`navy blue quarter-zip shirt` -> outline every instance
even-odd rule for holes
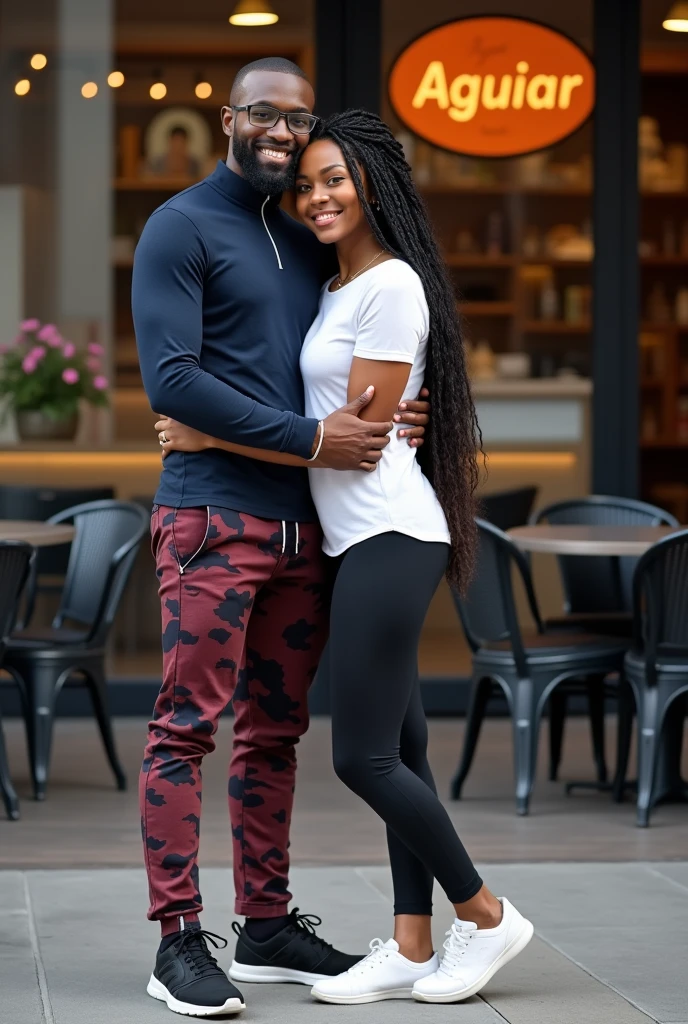
[[[324,249],[311,233],[278,207],[279,196],[267,198],[221,162],[210,176],[166,202],[149,218],[136,249],[132,291],[133,315],[143,382],[152,408],[214,437],[244,445],[310,457],[318,421],[304,417],[304,393],[298,362],[303,340],[315,317],[324,270]],[[306,470],[261,462],[214,448],[196,453],[172,452],[165,458],[156,503],[177,507],[217,505],[265,518],[295,521],[315,521]]]

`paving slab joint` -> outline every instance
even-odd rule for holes
[[[56,1024],[51,1003],[46,973],[41,954],[39,941],[27,875],[22,873],[29,935],[34,962],[37,982],[41,999],[42,1013],[45,1024]]]

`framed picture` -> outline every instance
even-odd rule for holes
[[[146,174],[169,178],[199,178],[206,172],[212,149],[212,134],[206,119],[194,109],[183,107],[172,107],[162,111],[153,118],[146,131],[144,139],[145,165]]]

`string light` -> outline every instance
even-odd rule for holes
[[[167,93],[167,87],[161,80],[163,74],[159,71],[153,70],[153,81],[149,91],[151,98],[157,101],[163,99]]]
[[[199,74],[196,78],[195,93],[196,97],[203,100],[209,98],[212,93],[212,85]]]
[[[15,85],[14,90],[17,96],[24,96],[29,93],[31,86],[31,82],[27,79],[23,79],[18,81]]]
[[[84,98],[89,99],[93,98],[97,95],[98,91],[98,85],[94,82],[91,81],[84,83],[81,89],[81,93]]]
[[[47,64],[47,58],[44,54],[36,53],[31,58],[30,62],[30,66],[35,70],[41,70],[45,68]]]
[[[125,78],[124,74],[120,71],[112,71],[108,76],[107,81],[109,86],[113,88],[119,88],[124,84]]]

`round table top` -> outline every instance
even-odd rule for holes
[[[51,524],[40,521],[24,520],[0,520],[0,541],[14,540],[19,541],[24,541],[35,547],[41,547],[54,546],[70,542],[74,536],[74,526],[67,524]]]
[[[541,524],[513,528],[507,532],[516,545],[523,551],[568,555],[591,556],[639,556],[660,539],[678,531],[675,527],[658,526],[584,525],[561,525]]]

